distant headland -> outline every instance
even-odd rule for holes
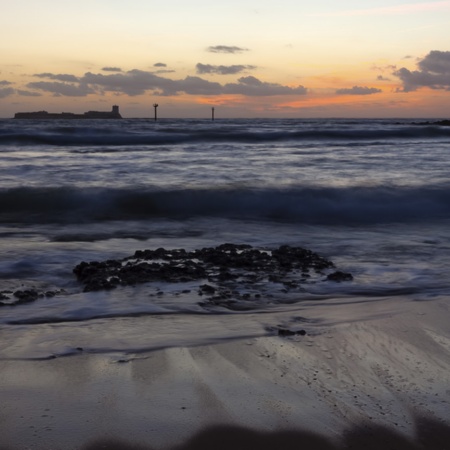
[[[47,111],[27,112],[19,112],[15,114],[14,118],[17,119],[123,119],[119,112],[119,106],[114,105],[111,111],[89,111],[82,114],[70,113],[71,112],[53,113],[48,113]]]
[[[450,126],[450,120],[442,120],[440,121],[431,122],[427,121],[427,122],[416,123],[414,124],[421,125],[433,125],[446,126]]]

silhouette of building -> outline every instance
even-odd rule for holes
[[[48,113],[47,111],[27,112],[19,112],[15,114],[14,118],[17,119],[121,119],[122,117],[119,112],[119,106],[114,105],[111,111],[89,111],[82,114],[77,114],[68,112],[56,113]]]

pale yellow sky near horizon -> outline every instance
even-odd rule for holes
[[[109,110],[112,104],[118,104],[125,117],[146,117],[151,115],[151,106],[156,100],[160,105],[160,115],[168,117],[203,117],[213,105],[221,117],[445,117],[450,115],[450,1],[345,1],[259,0],[218,2],[169,0],[162,2],[143,0],[80,0],[76,2],[48,0],[16,0],[12,2],[0,0],[0,117],[12,117],[15,112],[45,109],[52,112],[98,110]]]

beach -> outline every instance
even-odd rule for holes
[[[400,298],[394,302],[374,301],[357,306],[331,302],[309,310],[317,323],[303,326],[307,335],[285,336],[271,335],[190,347],[173,347],[141,354],[117,355],[90,354],[81,350],[78,356],[28,361],[2,361],[0,375],[2,406],[1,412],[2,449],[187,448],[248,448],[248,441],[262,448],[275,448],[279,443],[290,448],[315,448],[446,448],[449,436],[450,335],[448,331],[449,305],[446,297],[417,303]],[[142,318],[149,332],[156,332],[161,325],[153,327],[154,317]],[[280,324],[288,319],[285,314],[278,314]],[[196,327],[202,327],[202,321],[197,318]],[[229,317],[241,322],[240,317]]]
[[[450,440],[450,300],[450,183],[450,128],[434,123],[418,126],[419,120],[282,120],[251,119],[210,121],[125,119],[117,120],[0,120],[0,450],[195,449],[448,449]]]

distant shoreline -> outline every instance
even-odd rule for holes
[[[49,113],[45,110],[34,112],[19,112],[15,114],[14,119],[22,119],[20,120],[38,119],[50,120],[59,119],[123,119],[119,112],[119,106],[114,105],[111,111],[89,111],[82,114],[78,114],[69,112],[55,113]]]
[[[439,120],[441,121],[429,122],[431,121],[415,123],[413,124],[417,125],[431,125],[446,126],[450,126],[450,120]]]

